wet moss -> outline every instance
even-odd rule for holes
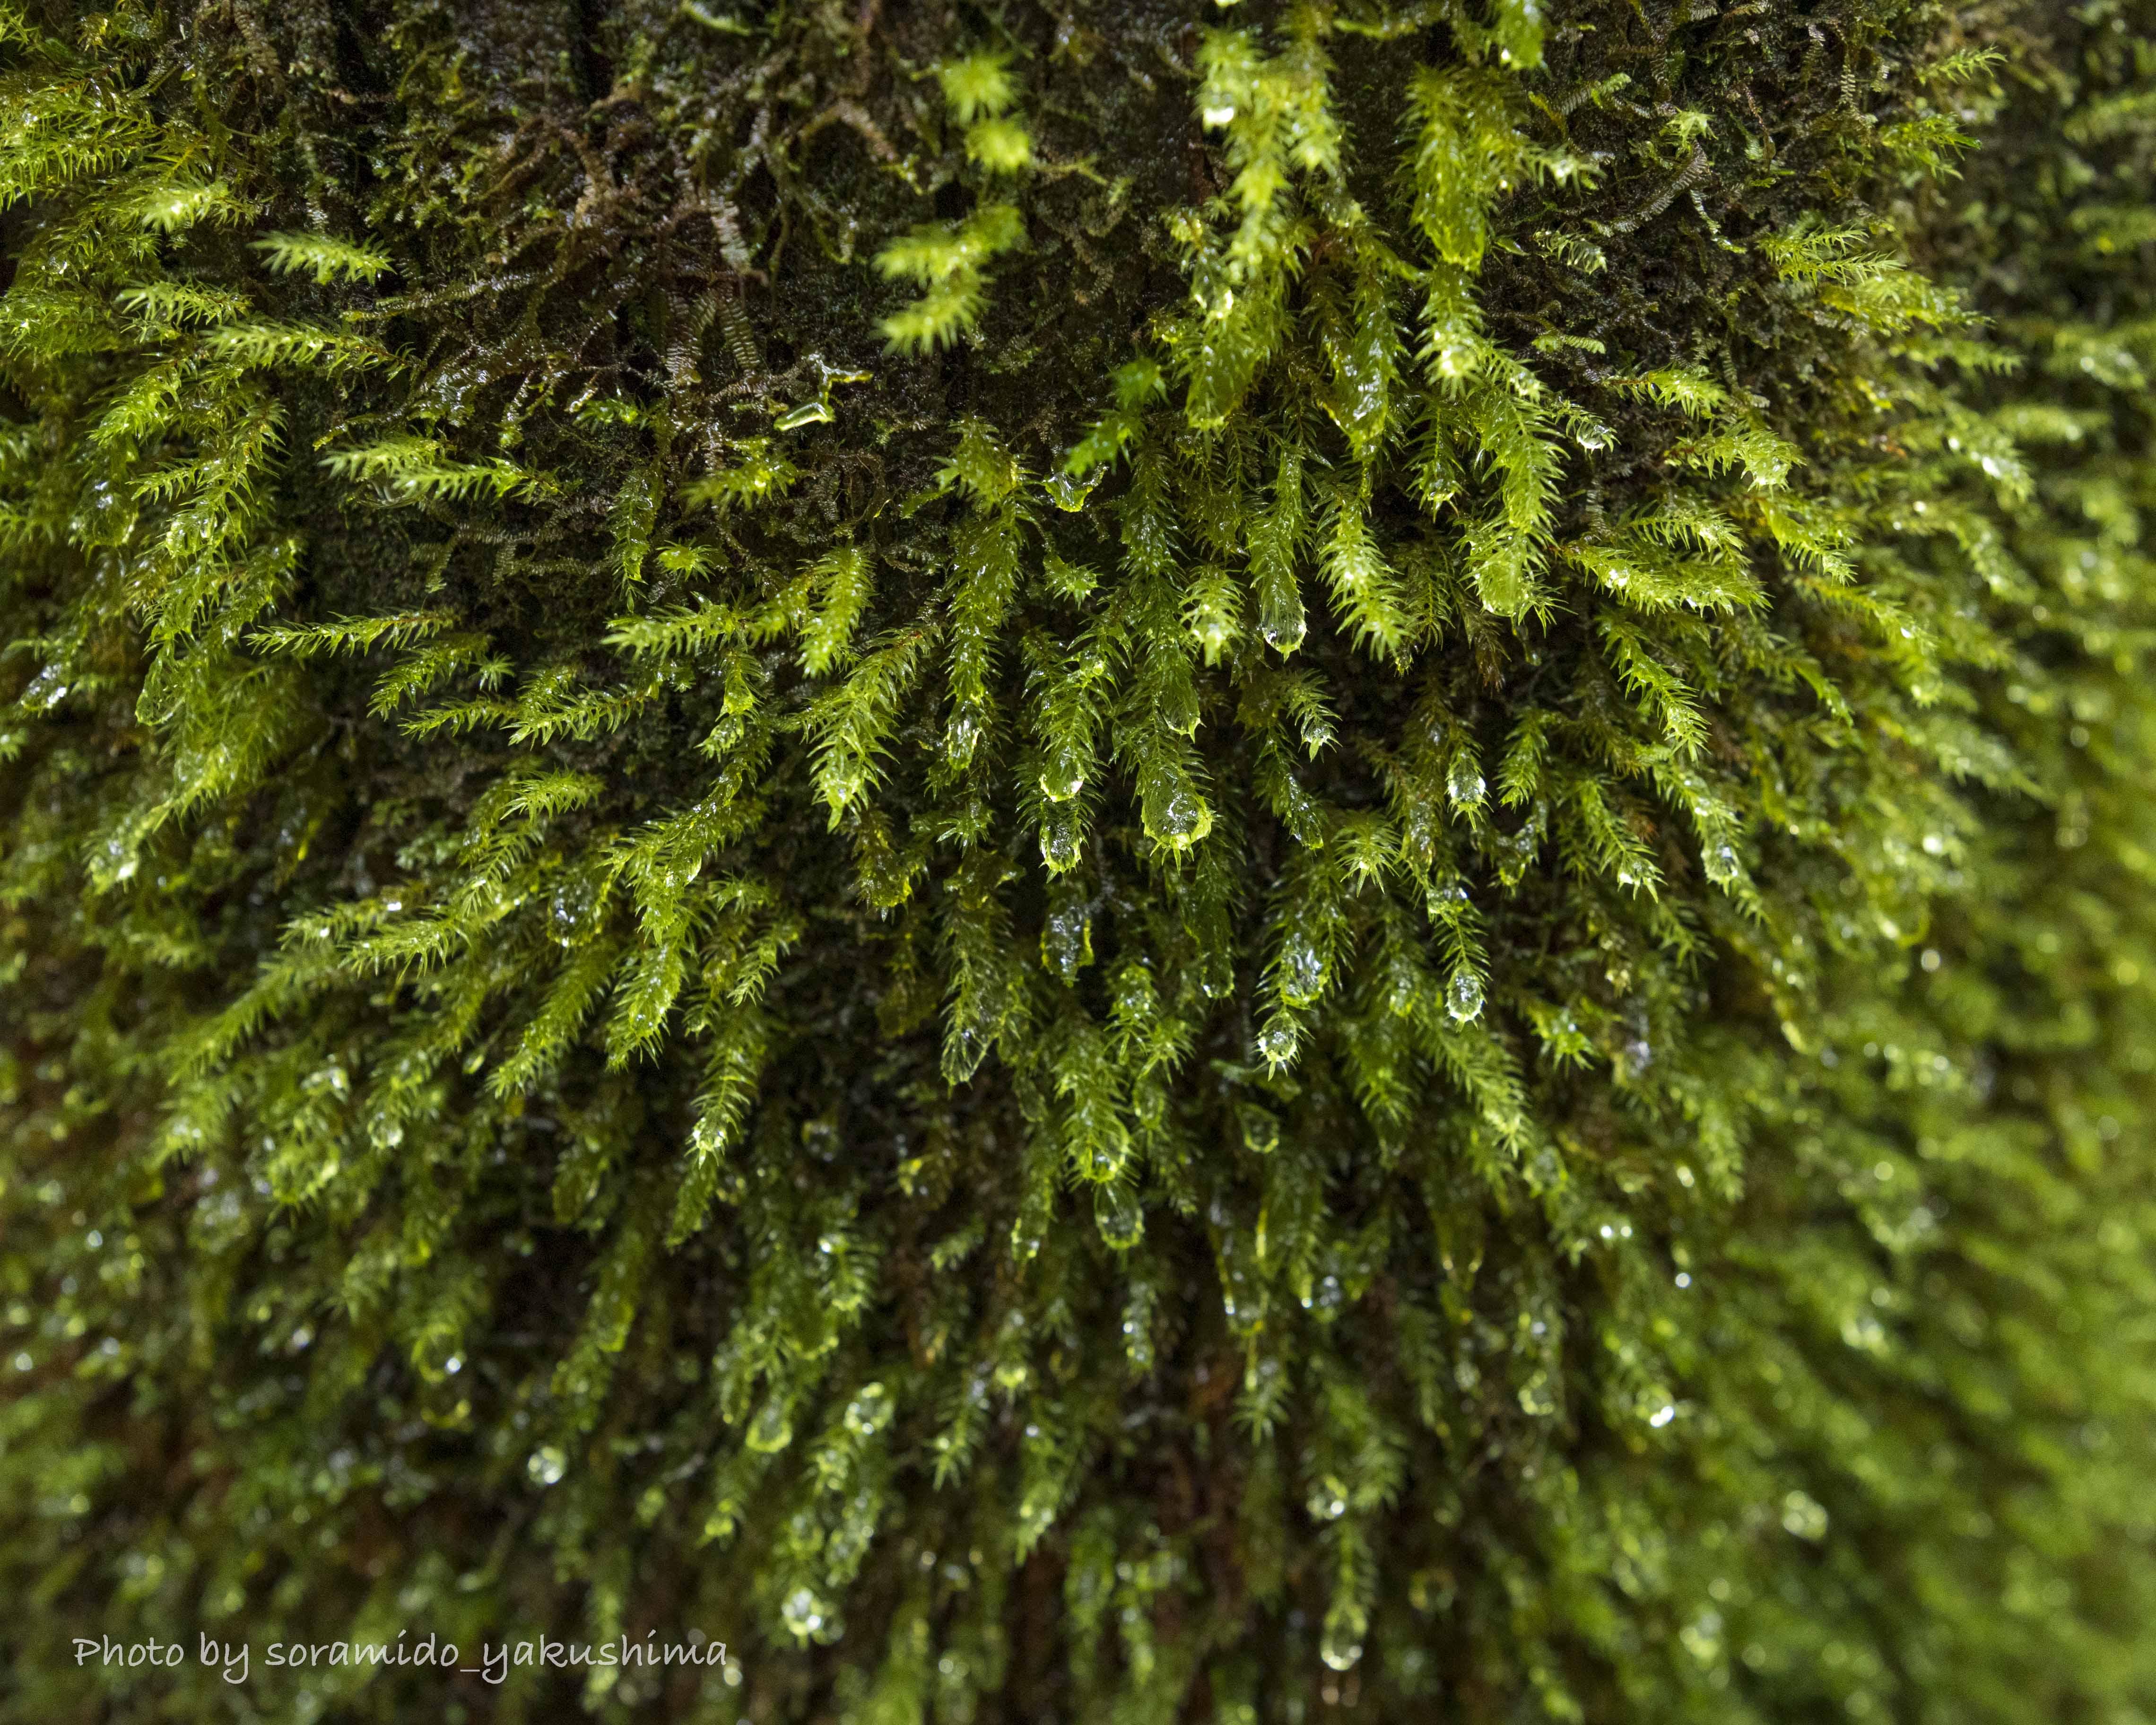
[[[1456,5],[309,3],[0,10],[8,280],[0,302],[0,1296],[9,1301],[0,1566],[28,1597],[0,1716],[551,1716],[898,1720],[1158,1718],[2112,1717],[2148,1701],[2149,1199],[2133,1147],[2148,1089],[2143,582],[2146,9]],[[251,1686],[74,1663],[70,1640],[687,1639],[726,1640],[726,1672],[258,1672]]]

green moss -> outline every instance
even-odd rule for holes
[[[468,1715],[913,1720],[1688,1719],[2131,1719],[2151,1706],[2152,1195],[2139,1147],[2150,1086],[2146,557],[2149,18],[2121,0],[2051,12],[1344,4],[821,7],[239,3],[160,11],[0,8],[0,178],[13,276],[0,302],[1,1220],[0,1572],[23,1597],[0,1717]],[[76,1665],[70,1638],[685,1637],[727,1640],[736,1679],[258,1673],[253,1686]]]

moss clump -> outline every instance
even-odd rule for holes
[[[855,1721],[1281,1719],[2117,1719],[2151,1707],[2153,1282],[2141,1130],[2149,1091],[2146,649],[2148,10],[1579,4],[825,6],[397,1],[87,10],[0,4],[0,170],[12,278],[0,302],[0,1292],[8,1301],[0,1570],[24,1596],[0,1717],[598,1714]],[[253,1685],[76,1664],[71,1640],[683,1639],[692,1625],[734,1650],[726,1671],[259,1670]]]

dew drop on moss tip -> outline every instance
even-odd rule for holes
[[[846,1429],[856,1437],[871,1437],[889,1424],[895,1410],[894,1401],[886,1388],[879,1382],[864,1385],[849,1405],[843,1418]]]
[[[1291,1005],[1305,1006],[1317,999],[1325,988],[1328,971],[1323,957],[1307,934],[1299,931],[1290,937],[1281,957],[1283,995]]]
[[[1042,939],[1043,952],[1051,968],[1066,982],[1072,981],[1092,957],[1090,923],[1082,909],[1071,908],[1051,912],[1045,920]]]
[[[1464,969],[1453,974],[1448,991],[1447,1011],[1455,1022],[1466,1023],[1480,1016],[1485,1001],[1485,988],[1481,978],[1472,972]]]
[[[1039,781],[1043,793],[1054,802],[1065,802],[1077,795],[1086,783],[1086,776],[1081,764],[1073,754],[1060,752],[1050,758]]]
[[[787,1597],[782,1608],[782,1615],[788,1630],[805,1641],[824,1628],[829,1616],[829,1609],[825,1602],[809,1589],[801,1587]]]
[[[1127,1251],[1139,1244],[1144,1235],[1144,1212],[1137,1197],[1127,1188],[1111,1184],[1096,1191],[1095,1215],[1103,1241],[1114,1251]]]
[[[1185,789],[1179,788],[1149,804],[1146,824],[1151,835],[1180,849],[1204,836],[1210,824],[1210,811],[1202,798]]]
[[[1062,472],[1052,473],[1045,481],[1044,487],[1051,503],[1065,512],[1075,513],[1082,511],[1088,499],[1101,480],[1101,470],[1096,469],[1086,478],[1079,479]]]
[[[1075,821],[1065,818],[1052,820],[1044,825],[1040,833],[1040,845],[1044,860],[1052,870],[1059,872],[1075,866],[1082,855],[1082,840]]]
[[[1345,1671],[1353,1667],[1361,1659],[1363,1649],[1360,1642],[1351,1640],[1346,1635],[1327,1631],[1322,1645],[1321,1655],[1326,1665],[1335,1671]]]
[[[777,1453],[787,1448],[792,1440],[793,1429],[789,1414],[782,1403],[775,1400],[766,1404],[750,1426],[746,1440],[750,1450],[766,1454]]]

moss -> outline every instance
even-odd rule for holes
[[[1926,7],[1145,6],[237,4],[0,10],[5,84],[0,719],[0,1210],[10,1353],[0,1485],[17,1716],[598,1712],[779,1720],[1459,1718],[2124,1718],[2156,1697],[2149,1659],[2150,1194],[2134,1149],[2148,1090],[2144,618],[2144,9],[1945,14]],[[683,1638],[692,1625],[730,1644],[727,1673],[256,1676],[79,1666],[70,1639]]]

